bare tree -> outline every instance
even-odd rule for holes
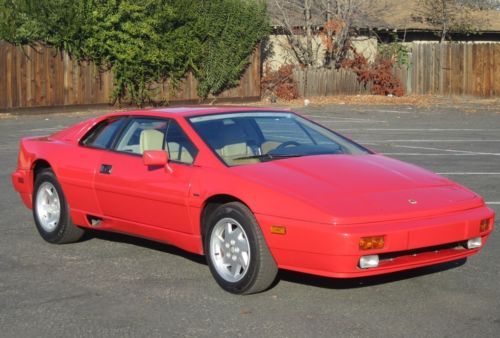
[[[325,67],[333,64],[339,69],[341,61],[347,56],[349,48],[350,38],[355,32],[354,27],[355,21],[361,22],[360,18],[367,12],[367,2],[363,0],[274,0],[269,4],[273,7],[271,11],[274,21],[278,23],[286,37],[297,63],[305,67],[315,66],[318,61],[317,49],[313,48],[313,40],[320,30],[326,48],[325,59]]]
[[[288,47],[295,60],[305,71],[304,92],[307,92],[307,68],[322,65],[329,67],[333,65],[337,68],[341,68],[341,62],[348,56],[351,36],[355,33],[354,25],[356,20],[360,22],[359,18],[367,1],[363,0],[270,0],[269,4],[271,8],[271,15],[274,22],[278,24],[288,43]],[[325,48],[324,60],[319,59],[319,50],[322,43]]]
[[[316,61],[316,56],[313,47],[313,32],[314,26],[311,11],[316,0],[273,0],[273,4],[275,8],[273,15],[273,19],[280,24],[280,29],[282,29],[298,64],[304,67],[309,67],[314,65]]]
[[[313,49],[313,31],[316,25],[313,21],[312,11],[317,0],[274,0],[275,11],[273,17],[274,20],[280,23],[280,26],[288,42],[291,51],[294,56],[295,60],[305,71],[304,88],[304,96],[307,96],[308,80],[308,68],[317,64],[317,49]]]
[[[350,38],[355,34],[354,26],[355,20],[359,20],[363,15],[365,2],[358,0],[321,0],[321,7],[325,18],[325,22],[323,32],[323,36],[326,43],[325,66],[329,67],[333,64],[337,68],[341,68],[341,62],[347,57],[351,44]]]
[[[449,37],[451,33],[473,33],[477,31],[478,24],[473,17],[470,6],[464,4],[464,0],[419,0],[419,11],[426,21],[438,29],[441,41],[444,42]]]

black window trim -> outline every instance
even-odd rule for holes
[[[101,120],[82,136],[79,142],[79,146],[92,149],[111,152],[113,153],[126,155],[140,158],[144,155],[116,150],[117,143],[126,129],[134,119],[146,119],[166,121],[167,123],[167,128],[165,132],[163,145],[165,145],[168,131],[171,121],[176,119],[171,117],[166,117],[142,115],[121,115],[117,116],[112,116],[106,119]],[[113,134],[112,141],[108,147],[102,148],[83,144],[83,140],[100,124],[113,118],[120,119],[124,119],[123,125]],[[169,163],[173,163],[188,166],[193,166],[199,153],[199,149],[182,127],[177,121],[175,121],[185,136],[197,151],[193,159],[192,163],[187,163],[171,159],[169,155]],[[162,149],[168,151],[167,149]]]

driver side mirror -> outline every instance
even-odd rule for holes
[[[168,162],[168,154],[166,151],[160,150],[148,150],[143,152],[143,159],[144,165],[149,166],[163,166],[167,164]]]
[[[173,172],[172,168],[170,167],[168,163],[169,159],[168,152],[164,150],[148,150],[143,152],[143,162],[145,166],[164,166],[170,173]]]

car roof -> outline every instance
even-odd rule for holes
[[[110,115],[129,115],[152,116],[180,116],[187,117],[212,114],[240,112],[254,112],[258,111],[273,112],[290,112],[290,110],[265,107],[237,106],[182,106],[178,107],[156,108],[113,113]]]

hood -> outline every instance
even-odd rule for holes
[[[232,168],[238,176],[264,186],[276,192],[298,200],[329,216],[328,223],[341,224],[354,224],[430,216],[478,207],[484,204],[483,200],[476,194],[445,178],[413,165],[379,155],[318,155],[284,159]],[[290,210],[288,215],[274,215],[293,218],[294,210]],[[270,207],[266,213],[273,214],[273,210],[281,209]]]

